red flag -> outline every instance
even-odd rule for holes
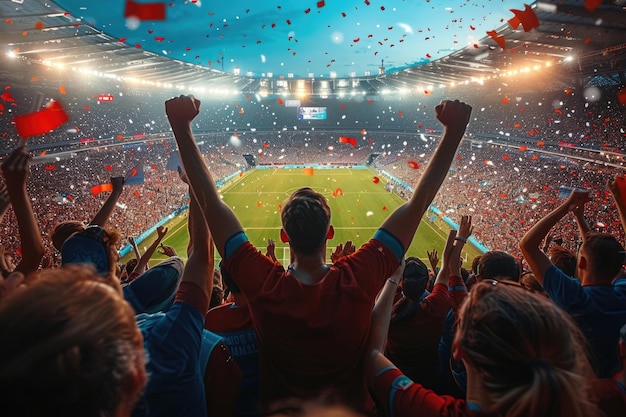
[[[166,3],[143,3],[127,0],[124,17],[133,17],[142,20],[165,20],[166,16]]]
[[[47,133],[57,128],[69,120],[68,116],[65,112],[60,103],[54,100],[51,100],[44,109],[33,113],[22,115],[18,115],[13,118],[19,135],[24,138],[35,136]]]
[[[108,183],[109,184],[102,184],[94,186],[91,189],[91,193],[95,196],[102,192],[111,192],[113,188],[112,189],[112,184]]]
[[[346,143],[350,144],[354,147],[356,147],[357,143],[355,138],[346,137],[344,136],[340,136],[339,139],[339,143]]]

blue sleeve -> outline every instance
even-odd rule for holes
[[[567,275],[554,265],[552,265],[546,272],[544,276],[543,287],[553,301],[562,308],[566,309],[571,306],[576,304],[585,303],[587,297],[579,281]]]
[[[232,255],[236,249],[249,240],[243,231],[241,231],[232,236],[226,241],[224,251],[225,251],[224,258],[225,259]]]
[[[401,262],[404,255],[404,249],[402,243],[394,236],[385,229],[380,228],[374,234],[373,238],[384,244],[396,257],[399,262]]]

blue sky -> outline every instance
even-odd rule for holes
[[[107,33],[151,52],[217,69],[232,72],[237,66],[243,75],[250,71],[255,77],[271,72],[276,77],[293,73],[295,77],[307,77],[311,72],[316,77],[328,77],[333,70],[340,77],[348,77],[352,71],[359,77],[369,70],[375,76],[383,59],[386,69],[400,68],[443,57],[456,50],[475,43],[486,36],[485,32],[503,26],[513,15],[509,9],[524,9],[523,1],[501,0],[368,0],[348,1],[326,0],[323,7],[317,7],[317,1],[290,0],[286,1],[263,0],[249,1],[167,1],[165,21],[140,21],[124,18],[124,0],[59,0],[61,6]]]

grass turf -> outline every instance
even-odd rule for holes
[[[313,175],[306,175],[302,169],[258,169],[248,172],[225,185],[220,191],[224,200],[236,213],[250,241],[264,252],[268,239],[274,239],[276,243],[276,257],[284,264],[289,264],[289,254],[287,245],[280,242],[280,206],[290,193],[301,187],[308,186],[328,197],[332,213],[331,222],[335,229],[335,237],[328,242],[327,258],[330,263],[330,253],[335,246],[351,239],[357,248],[368,240],[388,215],[404,201],[400,197],[385,190],[385,179],[381,177],[378,183],[373,182],[375,173],[368,169],[335,168],[333,169],[315,169]],[[411,246],[407,252],[407,256],[416,256],[428,263],[426,250],[437,249],[441,257],[447,233],[436,225],[423,219]],[[169,231],[163,242],[166,245],[172,246],[181,257],[185,258],[188,239],[186,213],[174,218],[168,225]],[[467,268],[473,257],[481,253],[472,245],[466,245],[462,254]],[[141,243],[142,249],[148,246],[154,241],[154,233]],[[157,263],[166,258],[156,252],[152,259],[151,264]],[[336,196],[332,196],[338,190],[342,191]],[[128,260],[127,255],[122,261]]]

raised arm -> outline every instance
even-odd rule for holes
[[[214,266],[214,247],[210,232],[201,210],[193,194],[189,193],[191,197],[190,201],[188,219],[188,227],[190,239],[190,244],[188,250],[189,257],[183,272],[182,281],[187,281],[192,282],[197,285],[205,291],[206,295],[210,298],[212,290]]]
[[[373,380],[380,370],[393,364],[383,355],[383,353],[388,334],[392,307],[398,284],[402,278],[404,267],[404,258],[402,263],[390,278],[388,278],[376,302],[372,312],[370,332],[365,354],[365,369],[366,375],[369,380]]]
[[[520,247],[524,257],[537,281],[542,285],[545,274],[552,264],[548,256],[541,250],[540,246],[543,239],[549,232],[551,228],[571,210],[573,210],[590,200],[589,193],[581,191],[573,191],[571,195],[558,207],[534,225],[525,235],[520,242]]]
[[[29,170],[29,155],[24,147],[19,147],[12,152],[3,162],[1,166],[10,200],[12,206],[17,220],[21,243],[22,258],[16,269],[26,275],[36,271],[45,253],[42,237],[33,212],[26,186]]]
[[[591,232],[591,229],[584,216],[584,208],[585,208],[584,204],[579,204],[581,205],[575,207],[571,210],[575,217],[583,243],[584,243],[589,232]]]
[[[616,205],[620,218],[624,232],[626,233],[626,195],[624,195],[620,189],[619,184],[622,183],[626,184],[626,177],[618,175],[616,175],[613,180],[607,180],[607,187],[615,199]]]
[[[96,225],[104,227],[108,221],[123,190],[124,178],[122,177],[111,177],[110,181],[112,186],[112,191],[108,198],[98,212],[94,217],[90,223],[90,225]]]
[[[167,115],[179,148],[180,157],[186,172],[192,192],[195,197],[203,215],[207,222],[219,253],[225,258],[225,243],[230,237],[243,230],[239,221],[232,211],[221,199],[213,179],[196,143],[191,130],[191,122],[199,112],[200,101],[191,96],[180,96],[166,101],[165,106]]]
[[[465,103],[456,101],[442,101],[435,109],[436,116],[444,127],[444,134],[425,171],[416,186],[411,199],[393,212],[384,222],[381,227],[389,232],[399,240],[405,252],[409,247],[423,215],[431,203],[445,178],[447,174],[459,144],[463,136],[471,114],[471,107]]]
[[[138,262],[133,271],[133,273],[142,274],[147,268],[149,261],[159,245],[167,233],[169,228],[162,226],[156,228],[157,236],[155,240],[147,249],[144,253],[138,260]]]

